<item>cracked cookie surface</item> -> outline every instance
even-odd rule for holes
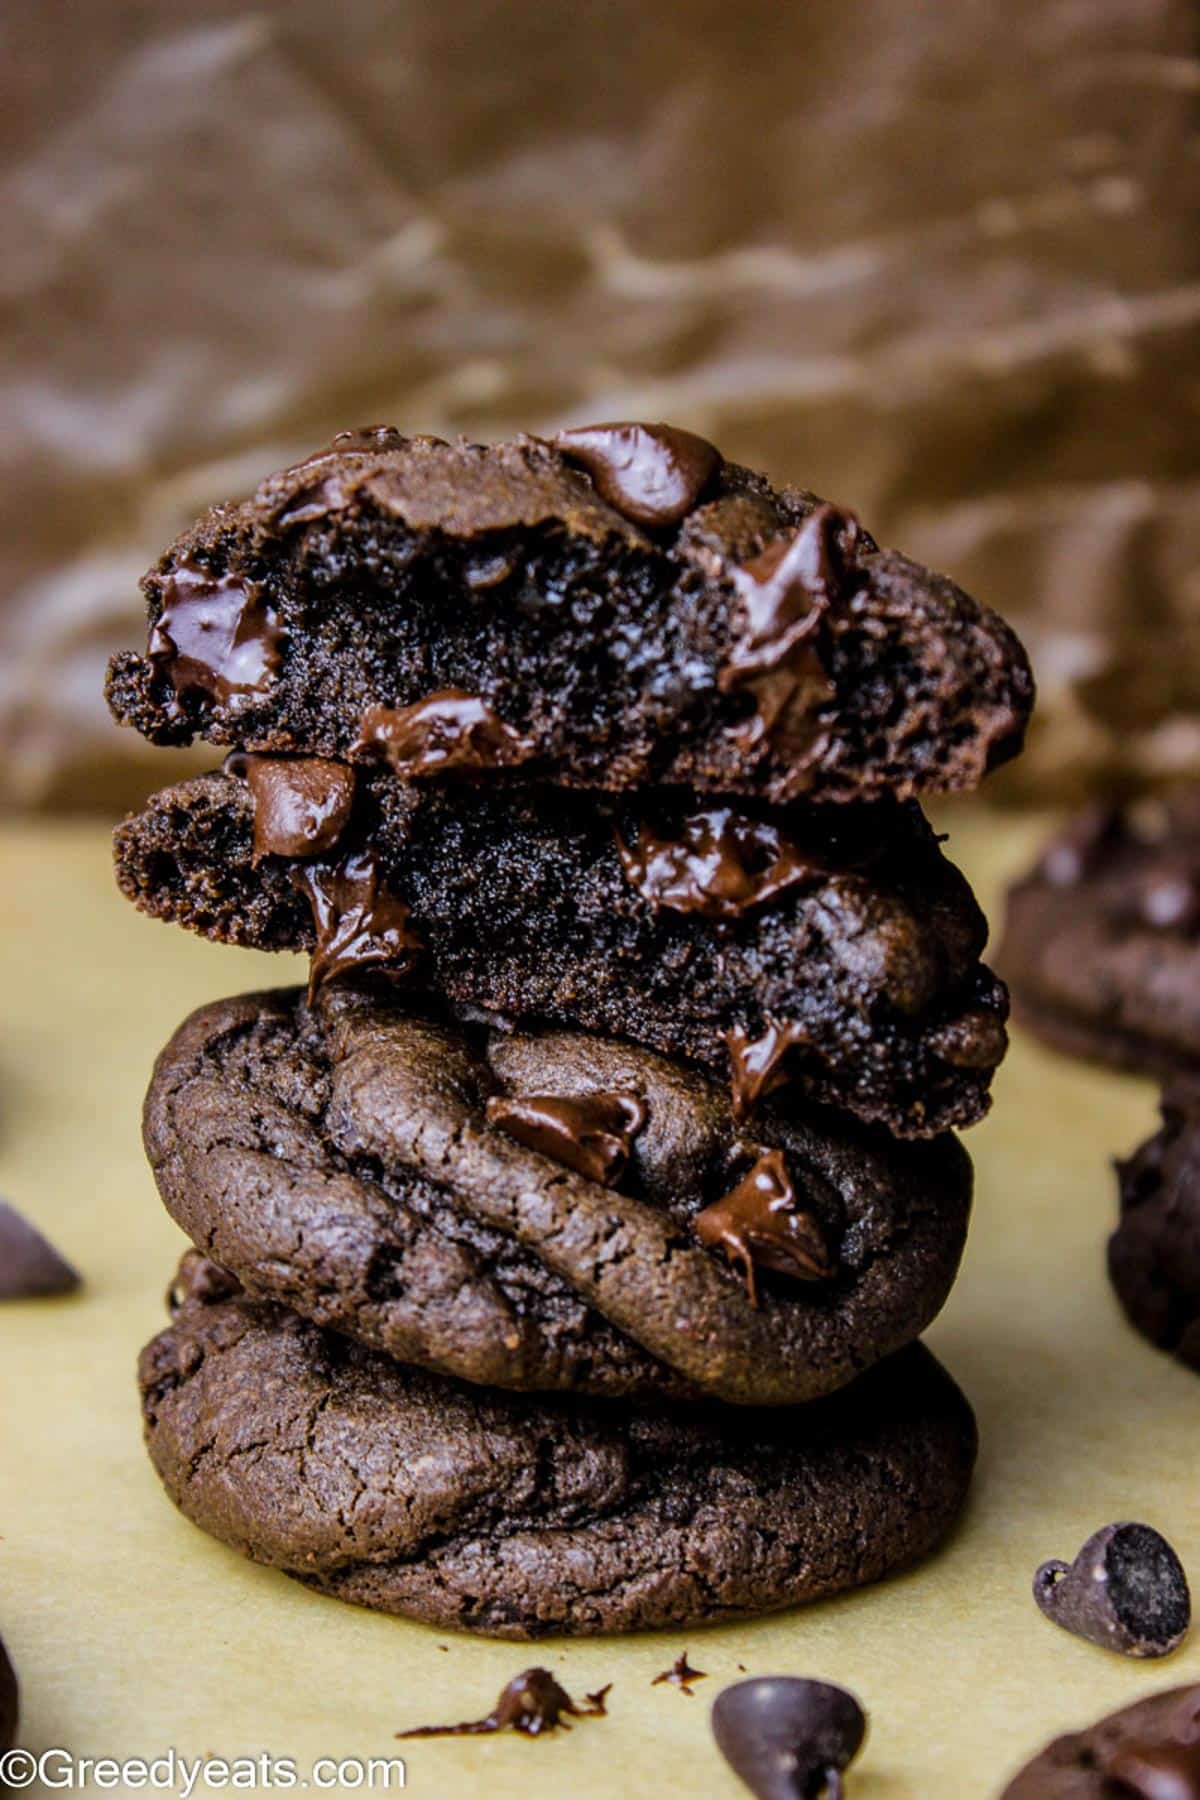
[[[941,1307],[957,1270],[969,1219],[970,1160],[954,1138],[905,1144],[830,1115],[769,1103],[749,1127],[735,1125],[726,1091],[690,1068],[621,1042],[564,1031],[521,1032],[448,1020],[384,995],[334,987],[312,1008],[296,990],[219,1001],[192,1014],[160,1056],[144,1108],[146,1150],[167,1208],[196,1245],[253,1292],[399,1358],[482,1384],[652,1398],[708,1395],[742,1405],[785,1405],[829,1392],[916,1337]],[[825,1279],[799,1280],[761,1268],[750,1291],[743,1271],[703,1244],[695,1223],[774,1149],[829,1263]],[[492,1119],[529,1095],[571,1102],[619,1096],[638,1116],[613,1186],[513,1137]]]
[[[141,1355],[140,1376],[149,1453],[172,1499],[194,1523],[256,1561],[281,1569],[338,1598],[450,1627],[515,1638],[690,1625],[778,1610],[873,1581],[929,1552],[950,1529],[964,1498],[975,1456],[974,1417],[956,1386],[922,1346],[911,1346],[835,1398],[783,1414],[704,1408],[647,1415],[624,1404],[494,1395],[402,1365],[275,1307],[234,1294],[220,1273],[193,1253],[175,1285],[175,1320]]]

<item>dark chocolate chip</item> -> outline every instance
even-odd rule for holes
[[[15,1671],[2,1639],[0,1642],[0,1754],[15,1746],[19,1719],[19,1686]]]
[[[836,1273],[836,1265],[827,1247],[821,1225],[811,1213],[802,1209],[785,1157],[780,1149],[760,1149],[750,1170],[727,1195],[698,1213],[693,1225],[698,1239],[706,1248],[723,1250],[728,1259],[742,1270],[751,1304],[758,1305],[754,1269],[763,1268],[802,1281],[829,1281]]]
[[[254,803],[253,852],[255,861],[268,854],[284,857],[305,857],[334,849],[349,821],[355,794],[355,774],[351,765],[324,759],[238,753],[236,772],[247,781]]]
[[[80,1276],[38,1231],[6,1201],[0,1199],[0,1300],[58,1296],[72,1291],[80,1286]]]
[[[712,1729],[719,1748],[737,1775],[759,1800],[838,1800],[842,1793],[841,1774],[858,1753],[866,1733],[866,1717],[853,1695],[831,1684],[795,1677],[765,1677],[748,1679],[722,1691],[712,1708]]]
[[[803,1027],[793,1022],[768,1019],[763,1034],[752,1040],[742,1026],[734,1027],[725,1035],[731,1061],[732,1104],[735,1120],[742,1123],[751,1115],[760,1100],[785,1082],[783,1062],[790,1049],[806,1039]]]
[[[563,430],[554,438],[554,445],[566,458],[586,469],[599,495],[627,519],[652,529],[673,526],[690,512],[722,466],[722,455],[711,443],[687,431],[664,424],[611,423]]]
[[[829,865],[820,858],[804,854],[771,823],[743,815],[728,807],[715,807],[692,814],[682,820],[678,836],[664,837],[643,821],[632,846],[617,837],[617,846],[627,880],[652,904],[713,919],[734,919],[797,885],[818,883],[829,874]]]
[[[569,1729],[564,1715],[580,1718],[606,1716],[605,1700],[612,1684],[587,1697],[589,1705],[579,1707],[546,1669],[536,1667],[525,1671],[512,1679],[502,1691],[492,1711],[482,1719],[450,1725],[413,1728],[395,1734],[400,1739],[487,1734],[512,1729],[530,1737],[558,1728]]]
[[[632,1093],[596,1093],[573,1096],[493,1096],[486,1104],[486,1119],[518,1142],[603,1185],[611,1186],[618,1180],[628,1160],[633,1138],[647,1121],[645,1102]]]
[[[162,611],[149,636],[148,655],[157,672],[172,684],[177,700],[192,692],[237,711],[269,689],[280,668],[282,629],[259,584],[241,575],[218,576],[198,564],[182,561],[162,581]]]
[[[651,1685],[674,1685],[690,1697],[693,1691],[692,1683],[707,1678],[707,1672],[692,1667],[688,1661],[686,1649],[670,1667],[652,1679]]]
[[[404,708],[373,705],[363,714],[356,750],[380,755],[396,773],[410,779],[457,770],[481,771],[521,764],[534,753],[535,744],[501,719],[487,702],[460,689],[448,687]]]
[[[1175,1551],[1157,1531],[1137,1522],[1118,1522],[1102,1528],[1089,1538],[1071,1564],[1055,1559],[1042,1564],[1034,1575],[1033,1597],[1045,1615],[1063,1628],[1109,1650],[1139,1658],[1161,1657],[1178,1648],[1190,1625],[1190,1597],[1186,1574]]]

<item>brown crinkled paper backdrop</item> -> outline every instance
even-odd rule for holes
[[[192,515],[352,424],[487,435],[600,417],[667,416],[715,437],[729,453],[856,505],[877,534],[949,571],[1009,614],[1032,647],[1044,693],[1031,756],[1001,789],[1064,795],[1095,781],[1200,773],[1200,283],[1197,10],[1190,0],[1015,0],[915,7],[902,0],[689,0],[675,4],[361,0],[268,7],[11,0],[0,24],[0,290],[4,295],[0,375],[0,802],[115,808],[177,768],[110,726],[98,691],[107,652],[141,636],[137,575]]]

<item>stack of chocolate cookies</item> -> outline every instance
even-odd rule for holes
[[[172,1323],[142,1354],[147,1445],[167,1489],[189,1518],[246,1554],[344,1599],[508,1637],[680,1624],[776,1609],[874,1579],[932,1548],[959,1511],[976,1451],[970,1407],[917,1338],[950,1291],[967,1231],[972,1170],[952,1131],[981,1117],[1005,1042],[1005,990],[981,962],[985,920],[918,809],[918,796],[968,788],[1020,746],[1033,695],[1028,663],[1009,629],[950,583],[875,543],[849,514],[729,463],[703,440],[664,426],[615,425],[489,446],[357,432],[198,522],[148,576],[149,653],[115,658],[108,688],[114,714],[164,746],[202,739],[228,749],[223,768],[161,792],[116,832],[117,878],[140,909],[227,943],[310,953],[309,989],[248,995],[201,1009],[161,1053],[145,1107],[145,1143],[164,1202],[193,1243],[171,1291]]]

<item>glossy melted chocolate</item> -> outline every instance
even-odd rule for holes
[[[291,871],[291,880],[311,904],[317,939],[310,965],[309,997],[313,998],[322,986],[368,966],[379,966],[386,975],[399,980],[410,974],[422,945],[420,940],[409,928],[410,909],[386,891],[372,852],[363,848],[335,862],[302,862]]]
[[[819,859],[802,854],[772,823],[742,815],[729,807],[713,807],[685,817],[678,838],[660,837],[648,823],[642,823],[632,848],[618,836],[617,845],[624,871],[631,885],[653,904],[717,920],[736,918],[794,886],[821,880],[829,870]]]
[[[722,1249],[730,1262],[742,1269],[751,1303],[758,1305],[754,1271],[760,1267],[805,1282],[830,1280],[836,1272],[820,1225],[811,1213],[800,1210],[799,1198],[782,1152],[777,1149],[762,1149],[745,1177],[725,1196],[699,1213],[694,1222],[695,1235],[707,1249]]]
[[[326,759],[261,755],[235,751],[225,762],[225,771],[246,780],[254,803],[253,858],[256,863],[267,854],[283,857],[306,857],[334,849],[350,820],[355,792],[355,771],[350,765]]]
[[[787,1021],[769,1020],[765,1032],[756,1039],[750,1039],[742,1027],[735,1027],[725,1035],[731,1059],[732,1104],[735,1121],[742,1122],[751,1115],[760,1100],[786,1081],[782,1066],[789,1049],[805,1040],[803,1027]]]
[[[453,688],[437,692],[411,705],[399,709],[377,704],[368,708],[362,718],[357,749],[373,751],[384,758],[396,773],[411,779],[453,770],[481,771],[520,764],[533,754],[535,745],[500,718],[485,700]]]
[[[691,433],[665,424],[643,424],[622,422],[562,430],[553,441],[563,456],[586,470],[601,498],[632,522],[653,529],[676,525],[690,512],[722,466],[723,458],[714,445]]]
[[[258,583],[230,575],[218,577],[205,568],[185,561],[163,580],[164,607],[149,636],[148,655],[157,672],[173,685],[177,701],[192,692],[235,711],[267,691],[279,671],[282,630]]]
[[[558,1162],[593,1181],[610,1187],[618,1180],[628,1161],[634,1136],[645,1126],[647,1112],[643,1100],[630,1093],[600,1093],[573,1096],[494,1096],[487,1102],[486,1119],[519,1143]]]
[[[605,1697],[610,1689],[606,1687],[587,1697],[589,1705],[579,1707],[548,1671],[541,1668],[531,1668],[512,1679],[502,1691],[492,1711],[482,1719],[446,1726],[425,1726],[397,1733],[401,1739],[428,1737],[489,1734],[510,1729],[535,1737],[564,1723],[564,1717],[597,1717],[606,1715]]]

